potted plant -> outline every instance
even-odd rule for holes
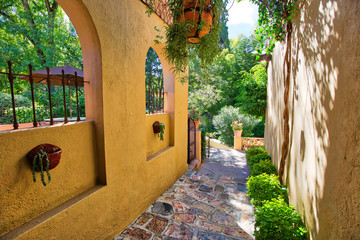
[[[31,165],[33,178],[33,181],[36,182],[36,179],[35,172],[40,172],[41,178],[41,180],[44,186],[46,186],[45,177],[44,170],[47,174],[48,182],[52,181],[51,180],[51,176],[49,170],[53,169],[54,168],[59,164],[61,156],[62,150],[58,147],[54,145],[50,144],[41,144],[31,150],[26,156]]]
[[[158,138],[159,136],[161,141],[165,140],[164,139],[163,136],[164,134],[165,126],[164,124],[159,122],[160,121],[155,121],[153,124],[153,130],[155,134],[158,134]]]
[[[170,10],[173,21],[171,25],[165,27],[165,46],[164,50],[168,61],[175,65],[174,72],[178,75],[181,82],[185,82],[187,78],[183,76],[186,72],[189,61],[190,54],[193,54],[200,59],[203,67],[211,64],[219,51],[219,38],[220,30],[219,17],[224,9],[225,9],[226,1],[222,0],[168,0],[168,6]],[[149,0],[148,3],[149,8],[147,12],[149,15],[156,10],[155,9],[159,0]],[[159,42],[163,39],[159,35],[155,42]]]
[[[234,121],[231,125],[232,128],[234,132],[234,136],[237,137],[241,137],[242,132],[243,128],[243,124],[239,121]]]

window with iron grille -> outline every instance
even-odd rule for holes
[[[146,105],[146,114],[160,113],[164,112],[164,92],[163,75],[163,71],[160,59],[153,48],[150,47],[147,54],[145,68],[145,83]]]

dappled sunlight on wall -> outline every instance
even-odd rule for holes
[[[359,72],[359,29],[360,23],[356,16],[356,11],[360,10],[357,1],[346,1],[336,0],[332,1],[318,0],[304,1],[293,20],[294,28],[292,43],[292,72],[289,97],[290,107],[290,153],[286,162],[285,181],[289,188],[289,193],[291,200],[297,207],[300,213],[304,214],[313,239],[349,239],[360,234],[353,223],[359,222],[360,217],[357,208],[360,201],[353,197],[359,196],[359,179],[352,177],[359,167],[359,160],[352,152],[359,152],[359,147],[355,144],[358,140],[360,116],[358,98],[360,91],[358,80]],[[280,161],[283,138],[283,117],[284,101],[283,97],[284,87],[283,68],[285,48],[285,44],[276,46],[269,71],[268,100],[266,127],[266,146],[273,158],[276,165]]]

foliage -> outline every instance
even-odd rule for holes
[[[235,130],[242,130],[243,128],[243,124],[239,121],[234,121],[231,125],[232,129]]]
[[[51,176],[49,172],[49,168],[50,162],[47,156],[47,153],[42,150],[40,150],[34,157],[32,164],[32,169],[33,181],[36,182],[35,170],[36,171],[40,171],[41,176],[41,180],[44,186],[46,186],[45,178],[44,173],[43,159],[45,156],[46,163],[45,170],[47,174],[48,180],[49,183],[51,180]]]
[[[27,0],[20,1],[12,0],[0,0],[0,53],[2,57],[0,60],[0,71],[8,71],[7,61],[9,60],[13,63],[11,72],[25,74],[29,73],[28,64],[33,64],[33,71],[39,70],[48,67],[63,66],[68,63],[72,66],[82,69],[82,55],[80,42],[74,27],[56,1],[52,0],[35,0],[31,1]],[[14,83],[14,87],[16,107],[21,107],[19,115],[19,122],[25,122],[21,115],[29,115],[22,112],[30,113],[30,105],[26,104],[22,101],[17,99],[17,95],[21,95],[31,100],[30,84],[26,81],[15,78]],[[38,120],[45,117],[46,112],[43,107],[48,107],[48,92],[46,84],[34,84],[34,90]],[[64,116],[62,92],[62,87],[58,86],[51,86],[54,118]],[[0,74],[0,93],[10,93],[10,85],[6,75]],[[80,94],[79,97],[80,112],[85,114],[85,105],[84,94]],[[71,94],[70,98],[74,109],[76,100],[75,92],[75,88],[71,86]],[[68,99],[68,89],[66,89],[66,95]],[[70,114],[69,105],[68,108],[68,117]],[[12,111],[9,107],[6,112]],[[84,91],[80,88],[80,93]]]
[[[153,126],[159,126],[159,129],[158,136],[162,142],[164,140],[163,135],[164,135],[165,125],[162,123],[157,123]]]
[[[263,147],[255,146],[251,146],[246,152],[246,156],[248,160],[251,157],[260,153],[267,153],[265,148]]]
[[[229,146],[233,146],[234,136],[234,134],[231,125],[234,121],[241,121],[243,124],[243,130],[242,135],[245,136],[251,136],[252,134],[251,130],[257,124],[258,120],[255,118],[248,116],[239,113],[239,109],[231,106],[225,106],[220,110],[219,114],[214,117],[214,119],[213,123],[220,136],[220,140],[224,143]]]
[[[258,54],[262,54],[265,49],[266,54],[270,55],[275,45],[276,41],[283,41],[286,35],[285,29],[288,22],[290,22],[293,15],[296,9],[295,6],[298,0],[251,0],[249,1],[259,6],[258,13],[259,17],[258,22],[258,26],[255,32],[257,39],[259,43],[257,49]],[[242,0],[238,0],[239,3]],[[266,42],[269,45],[265,45]]]
[[[200,119],[200,115],[199,114],[196,110],[196,109],[193,108],[189,110],[189,117],[194,120],[196,121]]]
[[[202,160],[206,159],[206,132],[202,130],[201,131],[201,158]]]
[[[222,99],[220,95],[221,91],[210,85],[202,85],[197,89],[193,91],[189,92],[189,101],[188,99],[189,108],[194,108],[198,110],[201,115],[205,114],[206,113],[212,113],[216,112],[216,107],[217,105],[221,100]]]
[[[150,47],[147,54],[145,65],[145,82],[146,104],[146,108],[149,114],[150,113],[163,110],[164,98],[163,96],[164,92],[163,75],[163,71],[160,59],[154,49]]]
[[[244,71],[242,72],[244,81],[236,83],[236,88],[239,89],[240,94],[236,96],[237,103],[235,105],[240,107],[242,111],[246,113],[257,117],[263,119],[265,118],[266,103],[267,93],[267,72],[264,63],[260,63],[251,68],[249,72]]]
[[[199,5],[200,13],[206,10],[206,8],[210,7],[213,17],[212,24],[208,26],[205,20],[201,20],[197,27],[198,31],[204,28],[210,27],[210,32],[201,38],[199,44],[190,44],[188,40],[188,34],[193,26],[194,27],[196,23],[192,21],[179,21],[179,20],[183,14],[183,0],[169,0],[168,3],[173,21],[171,25],[165,27],[165,47],[164,49],[169,62],[175,65],[174,72],[180,76],[183,76],[186,72],[190,56],[190,48],[193,52],[200,60],[203,67],[211,64],[218,53],[220,48],[219,43],[220,35],[220,31],[224,31],[223,23],[227,16],[219,17],[224,14],[228,0],[211,0],[209,5],[206,4],[207,0],[196,0]],[[153,13],[156,6],[157,0],[149,0],[148,3],[149,7],[148,14]],[[161,41],[162,37],[158,37],[157,42]],[[183,82],[185,81],[184,77],[179,79]]]
[[[252,156],[248,158],[248,163],[250,167],[251,168],[254,164],[258,163],[263,160],[271,160],[271,156],[267,153],[266,152],[264,153],[260,153]]]
[[[276,240],[293,240],[306,239],[306,235],[307,231],[305,227],[300,214],[296,212],[294,207],[292,205],[288,205],[283,199],[274,199],[271,201],[266,201],[262,206],[258,206],[255,211],[256,221],[255,226],[255,230],[254,234],[257,240],[267,240],[271,239]]]
[[[254,137],[264,138],[265,124],[265,118],[264,118],[259,122],[258,122],[252,130],[252,132],[254,135]]]
[[[277,170],[276,168],[270,160],[261,160],[260,162],[253,164],[251,168],[250,167],[250,172],[251,176],[255,176],[259,175],[263,173],[265,173],[269,175],[273,174],[277,175]]]
[[[247,194],[252,198],[252,202],[256,207],[263,206],[264,201],[268,200],[277,199],[283,199],[287,203],[289,202],[287,194],[286,186],[282,186],[277,176],[273,174],[269,175],[265,173],[259,175],[255,176],[251,176],[248,180],[247,184],[248,192]]]

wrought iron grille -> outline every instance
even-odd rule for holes
[[[171,25],[173,20],[171,16],[171,13],[170,9],[168,5],[168,1],[166,0],[155,0],[154,4],[155,8],[154,7],[155,12],[163,21],[169,25]],[[141,0],[144,4],[148,5],[149,0]]]

